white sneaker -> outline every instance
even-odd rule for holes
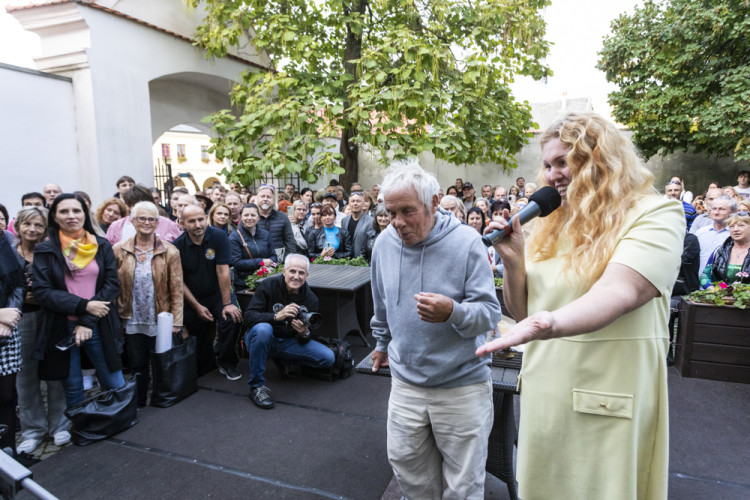
[[[53,439],[55,445],[60,447],[66,445],[70,443],[71,437],[70,433],[67,431],[61,431],[54,434]]]
[[[21,444],[17,446],[17,453],[32,453],[37,448],[41,441],[40,439],[25,439]]]

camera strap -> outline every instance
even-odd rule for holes
[[[242,229],[240,228],[239,227],[237,231],[239,235],[245,250],[251,260],[253,257],[244,238],[242,234]]]

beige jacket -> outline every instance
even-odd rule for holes
[[[171,244],[155,237],[154,255],[152,261],[152,271],[157,315],[162,312],[171,312],[174,317],[174,326],[183,326],[183,276],[179,251]],[[135,265],[135,236],[115,245],[113,249],[117,261],[118,275],[120,282],[120,293],[116,301],[118,311],[121,318],[132,319],[132,299]]]

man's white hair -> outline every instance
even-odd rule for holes
[[[393,162],[386,172],[386,174],[381,186],[379,197],[383,196],[384,199],[391,194],[402,191],[410,187],[414,188],[421,202],[429,209],[432,205],[433,197],[437,195],[440,188],[436,176],[433,174],[425,171],[420,165],[416,158],[406,160]]]
[[[458,205],[460,202],[458,198],[452,195],[444,195],[440,202],[440,207],[446,209],[446,205],[452,202]]]
[[[309,258],[304,255],[295,253],[291,253],[286,255],[284,261],[284,268],[288,268],[291,263],[291,259],[299,259],[305,263],[306,270],[309,270],[309,263],[310,265]]]

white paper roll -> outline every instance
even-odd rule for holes
[[[162,312],[158,314],[157,327],[157,332],[155,342],[155,353],[161,353],[166,352],[172,348],[172,338],[173,316],[170,312]]]

